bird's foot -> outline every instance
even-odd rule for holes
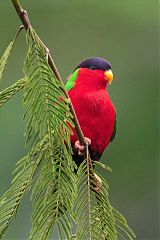
[[[82,156],[84,153],[85,146],[84,146],[80,144],[79,140],[77,140],[74,145],[75,148],[78,153],[79,156]],[[89,138],[85,137],[85,141],[87,145],[90,145],[91,144],[91,140]]]

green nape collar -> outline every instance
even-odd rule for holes
[[[74,87],[76,79],[77,79],[79,69],[76,69],[67,82],[65,86],[65,89],[68,91],[72,89]]]

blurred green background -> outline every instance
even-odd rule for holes
[[[32,23],[35,28],[51,51],[61,74],[64,80],[80,60],[93,56],[98,56],[106,58],[111,62],[114,74],[114,80],[109,92],[117,110],[118,122],[118,130],[116,139],[107,149],[102,160],[110,166],[113,170],[112,174],[109,173],[105,176],[110,186],[110,202],[127,217],[129,225],[133,228],[137,236],[137,240],[156,240],[160,239],[158,232],[158,143],[158,39],[158,0],[78,0],[23,0],[21,4],[27,9]],[[24,111],[21,101],[22,97],[21,93],[16,96],[3,107],[0,112],[0,191],[1,195],[7,190],[12,177],[11,173],[17,160],[25,154],[22,116]],[[0,0],[0,56],[12,39],[20,23],[10,0]],[[23,76],[22,67],[26,52],[25,41],[25,34],[22,33],[15,46],[2,82],[0,86],[1,90],[10,85]],[[26,240],[30,227],[31,205],[28,194],[20,208],[16,219],[11,226],[4,240]]]

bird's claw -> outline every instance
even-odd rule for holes
[[[77,140],[74,145],[75,148],[78,153],[79,156],[82,156],[84,153],[85,146],[82,146],[79,141],[80,140]],[[85,141],[87,145],[90,145],[91,144],[91,140],[89,138],[85,137]]]

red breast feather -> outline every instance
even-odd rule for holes
[[[107,82],[104,77],[104,71],[100,70],[91,70],[83,68],[79,70],[75,85],[69,92],[70,97],[78,119],[83,132],[85,137],[91,138],[91,150],[96,152],[103,153],[109,142],[112,134],[114,125],[115,117],[115,109],[109,97],[108,93],[106,89],[107,85]],[[77,139],[75,133],[71,137],[72,146]]]

